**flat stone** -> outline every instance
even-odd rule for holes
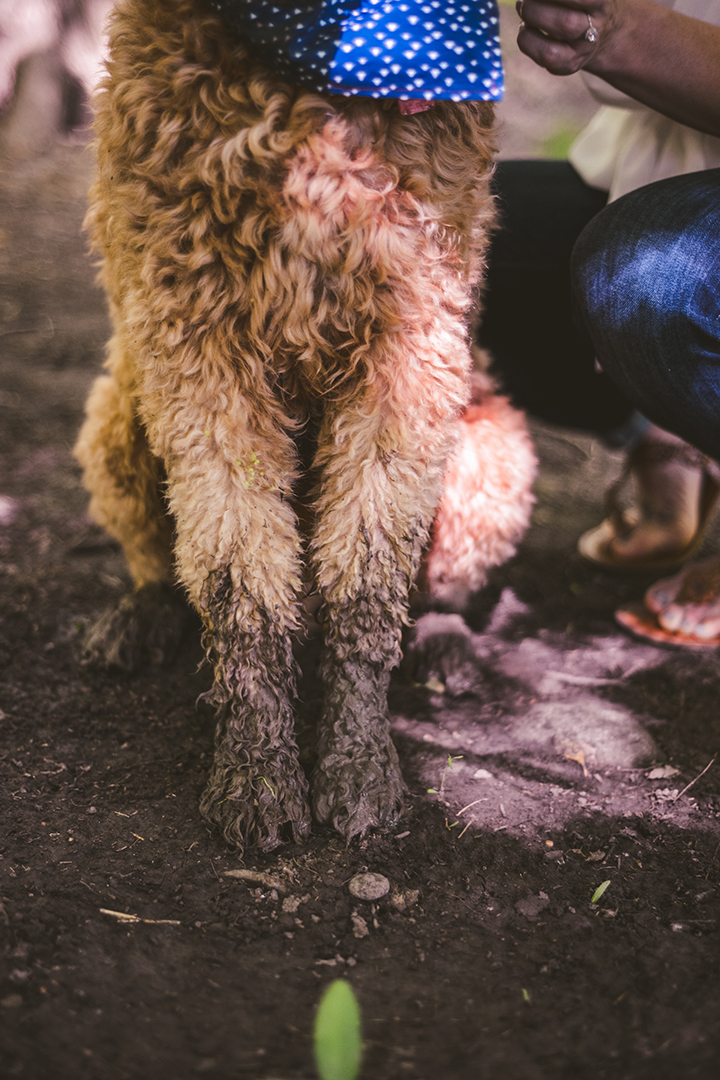
[[[362,900],[371,901],[376,900],[386,895],[390,890],[390,881],[382,875],[368,872],[354,876],[349,883],[349,892],[355,897]]]

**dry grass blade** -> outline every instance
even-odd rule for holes
[[[180,920],[158,919],[146,919],[132,914],[101,908],[100,912],[115,918],[124,923],[139,923],[149,925],[168,925],[181,926]]]

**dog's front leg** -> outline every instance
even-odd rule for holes
[[[176,555],[179,574],[203,620],[205,648],[214,668],[214,684],[209,696],[218,710],[215,757],[209,781],[201,801],[201,811],[232,844],[270,850],[279,844],[287,831],[297,840],[309,832],[307,782],[299,764],[293,724],[296,666],[292,656],[291,635],[299,620],[300,546],[294,513],[287,499],[294,476],[296,455],[290,439],[258,404],[260,390],[254,399],[223,398],[227,411],[220,415],[202,410],[198,402],[177,402],[163,413],[173,421],[152,420],[153,441],[167,464],[168,500],[177,529]]]
[[[269,851],[282,841],[285,828],[298,841],[310,831],[306,779],[299,764],[294,729],[293,699],[296,691],[296,669],[291,646],[291,624],[278,613],[279,604],[266,604],[248,590],[255,571],[240,567],[236,558],[233,564],[211,571],[204,583],[200,607],[205,624],[205,646],[214,666],[214,685],[209,697],[218,710],[214,763],[200,806],[203,815],[220,827],[227,841],[239,847],[252,846]]]
[[[315,817],[329,823],[348,838],[374,826],[393,826],[402,808],[404,786],[390,732],[387,693],[392,668],[399,662],[402,626],[407,616],[408,597],[437,504],[447,451],[450,444],[453,402],[462,401],[465,391],[462,364],[454,370],[441,372],[449,384],[443,408],[431,407],[417,385],[397,379],[398,400],[393,404],[391,393],[351,403],[323,424],[318,455],[322,481],[314,546],[318,582],[324,602],[324,646],[320,664],[325,693],[319,736],[319,759],[312,781]]]
[[[327,601],[323,621],[325,640],[320,669],[325,689],[318,744],[318,762],[312,780],[313,803],[316,819],[331,825],[348,838],[374,827],[394,825],[401,813],[405,789],[395,748],[391,740],[387,698],[391,670],[399,661],[399,634],[403,613],[401,606],[391,601],[391,590],[401,598],[408,588],[391,546],[361,529],[363,551],[359,558],[362,582],[345,583],[348,595]]]

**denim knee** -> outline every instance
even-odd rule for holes
[[[592,339],[601,367],[644,414],[715,457],[720,456],[720,169],[665,180],[638,190],[609,205],[583,230],[572,255],[572,272],[576,317]]]

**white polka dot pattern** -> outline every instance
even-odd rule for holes
[[[254,0],[210,0],[213,7],[258,49],[258,58],[289,81],[340,94],[407,99],[499,100],[504,92],[496,0],[463,0],[447,3],[436,0],[318,0],[308,3]]]

